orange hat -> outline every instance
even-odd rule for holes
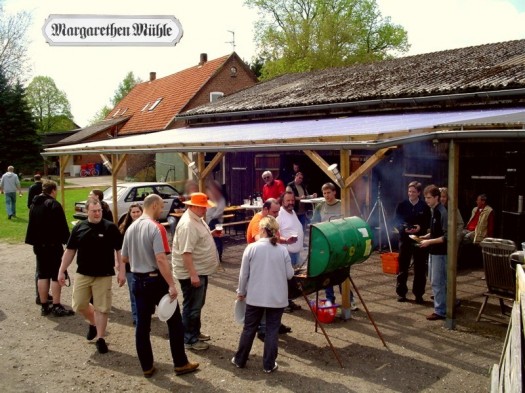
[[[188,201],[184,201],[183,203],[187,205],[210,208],[208,207],[214,207],[217,205],[213,202],[208,200],[208,198],[206,194],[199,192],[195,193],[190,194],[192,200]]]

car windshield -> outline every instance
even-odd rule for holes
[[[173,198],[179,195],[179,193],[172,187],[168,185],[159,185],[157,186],[156,187],[156,193],[162,197],[164,199],[168,199]]]
[[[108,203],[112,203],[113,198],[112,187],[107,187],[109,188],[105,189],[103,193],[104,197],[103,199]],[[117,199],[120,199],[121,194],[128,188],[120,186],[117,185],[116,190],[117,188]]]

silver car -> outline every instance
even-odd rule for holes
[[[119,183],[116,188],[117,193],[118,213],[119,216],[118,223],[121,223],[131,204],[136,203],[141,204],[148,195],[153,194],[159,195],[164,200],[164,208],[160,220],[165,221],[175,199],[179,200],[179,192],[172,186],[166,183],[148,182],[139,182],[135,183]],[[75,208],[74,219],[86,219],[87,215],[85,207],[85,201],[75,202]],[[103,191],[104,196],[103,200],[108,204],[111,210],[113,210],[113,194],[112,187],[109,187]]]

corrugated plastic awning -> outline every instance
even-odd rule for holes
[[[326,150],[346,148],[351,149],[375,149],[382,147],[402,144],[430,137],[439,130],[441,138],[447,131],[445,125],[462,124],[502,116],[525,116],[525,108],[469,110],[419,113],[362,115],[346,117],[311,120],[255,122],[213,126],[181,128],[140,135],[45,149],[44,155],[55,155],[101,153],[113,154],[128,153],[179,152],[256,151],[295,150],[309,149]],[[449,136],[458,137],[457,130]]]

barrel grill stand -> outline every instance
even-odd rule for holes
[[[315,332],[317,332],[318,325],[320,327],[322,332],[339,364],[341,368],[344,368],[340,357],[338,353],[332,343],[324,328],[323,324],[319,320],[317,314],[312,307],[302,287],[302,284],[299,284],[299,288],[302,293],[302,295],[310,310],[314,318],[315,322]],[[385,348],[389,349],[371,314],[368,309],[359,291],[350,275],[348,277],[356,293],[362,304],[364,309],[378,336],[383,344]],[[316,305],[318,310],[318,291],[316,291]]]

